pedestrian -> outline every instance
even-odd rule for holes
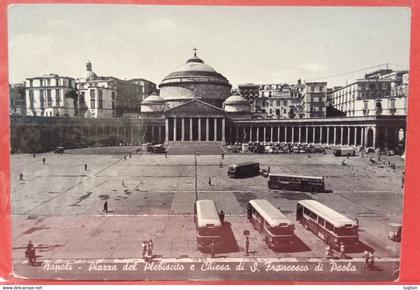
[[[154,245],[152,239],[150,239],[149,242],[149,247],[150,255],[151,257],[153,253],[153,249]]]
[[[270,173],[271,169],[268,165],[267,172],[268,173]]]
[[[215,256],[215,246],[213,241],[210,246],[211,248],[211,258],[214,258]]]
[[[307,158],[311,158],[311,155],[308,155]]]
[[[402,179],[401,188],[405,187],[404,186],[404,176],[402,176]]]
[[[87,170],[87,164],[84,164],[84,168],[86,172]]]
[[[250,237],[246,236],[245,245],[245,255],[248,256],[249,256],[249,238]]]
[[[126,160],[127,156],[125,154],[124,156],[124,160]]]
[[[147,245],[146,241],[143,241],[142,244],[142,256],[144,259],[147,253]]]
[[[373,251],[371,252],[369,252],[368,259],[368,266],[371,271],[374,267],[374,256]]]
[[[121,183],[124,188],[125,186],[124,179],[123,181],[122,179],[122,183]]]
[[[224,153],[222,153],[221,156],[222,159],[224,159]]]
[[[129,158],[132,158],[131,152],[129,155]]]
[[[42,161],[45,166],[46,163],[46,159],[44,158],[43,157]]]
[[[33,158],[37,157],[36,156],[35,152],[34,154],[33,152]]]
[[[222,225],[224,222],[225,214],[223,210],[221,210],[220,214],[220,218]]]
[[[357,217],[355,219],[357,231],[359,231],[359,221]]]
[[[344,159],[342,162],[342,166],[346,166],[346,163]]]
[[[325,255],[326,259],[328,259],[333,258],[332,251],[331,252],[331,248],[329,245],[325,248],[326,252],[325,250]]]
[[[223,167],[222,162],[220,162],[219,167],[222,168]]]
[[[167,152],[165,152],[165,158],[168,158]]]
[[[103,212],[108,213],[108,203],[109,202],[105,201],[103,207]]]
[[[153,244],[152,240],[149,240],[148,243],[147,252],[147,256],[150,258],[154,257],[153,256]]]
[[[348,152],[347,154],[347,159],[351,158],[350,157],[350,154]]]
[[[345,246],[341,241],[340,246],[340,257],[341,259],[345,259],[346,258],[345,251]]]
[[[363,257],[364,259],[364,266],[365,268],[369,268],[369,252],[365,250],[364,253]]]
[[[19,181],[23,181],[24,180],[23,177],[23,173],[20,173],[19,176]]]
[[[211,177],[209,177],[208,180],[208,185],[211,186],[212,186]]]

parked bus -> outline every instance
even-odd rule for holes
[[[334,149],[334,156],[338,157],[343,156],[355,156],[356,154],[356,150],[353,148],[347,147],[349,148],[340,148]]]
[[[245,177],[250,177],[259,175],[260,171],[260,165],[259,163],[247,162],[249,163],[233,164],[229,165],[227,175],[232,178]]]
[[[197,200],[194,206],[194,221],[196,225],[197,234],[197,248],[201,250],[210,250],[212,242],[214,244],[215,248],[219,247],[221,243],[221,237],[222,225],[218,211],[215,202],[212,200]]]
[[[281,189],[301,191],[316,192],[324,192],[325,188],[324,177],[306,176],[291,175],[277,174],[269,174],[268,185],[269,189]]]
[[[314,233],[332,247],[338,249],[341,242],[346,246],[352,247],[357,245],[359,241],[357,223],[332,209],[314,200],[302,200],[297,203],[296,217],[297,221],[300,221],[304,227]]]
[[[264,237],[264,240],[269,248],[276,249],[293,245],[295,239],[293,223],[282,213],[270,203],[266,200],[260,199],[257,199],[248,201],[247,212],[247,217],[253,225],[256,230]]]

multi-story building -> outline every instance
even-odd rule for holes
[[[149,81],[142,79],[136,79],[128,81],[109,76],[98,76],[93,72],[91,62],[87,62],[85,76],[77,80],[78,102],[78,115],[83,117],[98,118],[127,117],[125,118],[138,118],[140,111],[140,106],[146,95],[156,89],[156,85]]]
[[[155,83],[145,79],[141,78],[137,78],[135,79],[130,79],[129,81],[138,85],[141,86],[142,100],[143,100],[148,96],[154,93],[157,93],[158,91],[157,85]]]
[[[300,105],[303,89],[300,79],[296,85],[282,84],[264,84],[258,85],[252,84],[238,85],[241,96],[250,101],[251,108],[251,112],[263,114],[270,118],[293,118],[297,116],[301,110],[301,105]]]
[[[401,72],[385,71],[382,70],[374,73],[367,74],[364,79],[360,79],[350,84],[335,90],[330,94],[331,104],[334,108],[344,113],[348,117],[352,117],[376,115],[406,115],[407,106],[408,74],[406,71]]]
[[[10,100],[9,107],[9,111],[11,115],[26,115],[26,105],[25,88],[25,84],[23,83],[15,83],[17,84],[13,84],[9,85],[9,102]]]
[[[318,82],[312,81],[310,82],[305,82],[304,94],[302,103],[303,111],[303,118],[315,118],[326,117],[327,88],[327,82]]]
[[[69,77],[60,76],[56,74],[48,74],[40,77],[27,78],[25,82],[26,92],[26,114],[30,116],[61,116],[74,117],[75,113],[75,104],[76,98],[75,85],[75,81],[73,78]]]

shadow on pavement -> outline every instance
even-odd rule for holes
[[[360,243],[356,246],[350,247],[347,249],[346,248],[346,253],[363,253],[365,251],[372,252],[375,250],[369,246],[361,241],[358,242]]]
[[[222,226],[221,237],[222,235],[222,243],[219,250],[216,252],[221,253],[230,253],[237,252],[239,251],[239,247],[236,240],[233,232],[231,228],[231,223],[227,222],[224,222]]]
[[[295,236],[295,237],[293,240],[293,245],[291,246],[281,248],[277,249],[273,249],[274,252],[279,253],[291,253],[304,252],[311,251],[311,250],[299,237]]]

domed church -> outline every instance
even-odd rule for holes
[[[177,69],[166,76],[159,85],[160,92],[149,96],[142,102],[140,118],[144,119],[146,123],[160,124],[164,119],[164,133],[163,126],[153,126],[146,133],[151,140],[165,140],[165,143],[176,141],[213,141],[225,143],[225,131],[227,119],[238,117],[250,117],[249,102],[240,96],[231,94],[232,86],[227,79],[197,56],[197,50],[193,49],[195,54]],[[151,127],[146,124],[146,128]]]

